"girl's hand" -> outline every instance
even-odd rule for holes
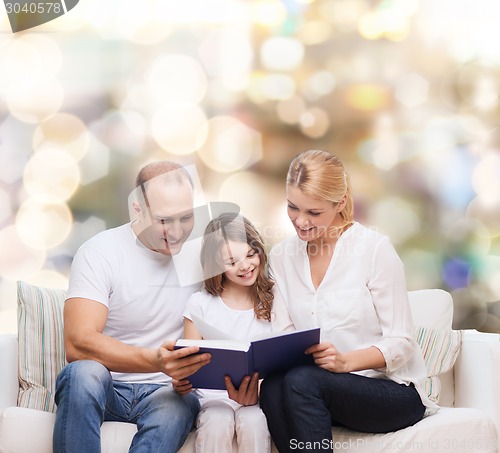
[[[311,354],[313,357],[316,365],[331,372],[342,373],[350,372],[347,361],[344,355],[337,350],[334,345],[328,342],[323,342],[310,347],[304,352],[307,354]]]
[[[245,377],[237,390],[235,388],[229,376],[225,376],[225,382],[227,391],[230,399],[231,399],[243,406],[249,406],[254,405],[258,403],[258,386],[259,378],[258,373],[254,373],[252,377],[248,376]]]
[[[193,390],[192,385],[188,379],[179,380],[173,379],[172,380],[172,384],[174,389],[178,394],[183,395],[190,393]]]

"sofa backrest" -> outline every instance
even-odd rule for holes
[[[439,289],[425,289],[423,290],[411,291],[408,293],[410,306],[415,326],[420,326],[433,329],[451,329],[453,318],[453,301],[451,295],[446,291]]]

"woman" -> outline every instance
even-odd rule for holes
[[[273,312],[273,328],[277,330],[321,327],[321,342],[305,351],[313,356],[316,366],[294,368],[288,372],[267,377],[261,387],[261,406],[267,418],[272,437],[280,452],[304,449],[311,451],[332,451],[332,426],[344,426],[357,431],[381,433],[402,429],[419,421],[425,413],[437,410],[437,406],[428,399],[422,386],[426,375],[423,359],[413,338],[413,326],[408,300],[403,266],[388,238],[353,221],[353,204],[349,179],[342,164],[335,156],[323,151],[310,150],[299,154],[291,163],[287,178],[288,214],[297,234],[274,247],[270,255],[270,265],[276,288]]]

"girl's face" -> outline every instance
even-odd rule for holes
[[[223,246],[220,253],[225,275],[228,281],[241,286],[252,286],[256,281],[259,272],[260,264],[260,258],[258,253],[245,242],[237,242],[229,240],[227,246]]]
[[[333,229],[343,226],[343,220],[339,213],[345,205],[345,199],[336,204],[325,200],[320,200],[304,195],[302,191],[297,187],[287,186],[288,215],[300,239],[306,241],[312,241],[318,239],[327,239],[329,235],[334,233]]]

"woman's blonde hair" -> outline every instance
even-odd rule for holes
[[[346,173],[342,162],[334,155],[328,152],[319,150],[307,150],[297,155],[291,162],[287,176],[287,185],[298,188],[307,196],[318,199],[329,201],[336,204],[340,202],[345,195],[346,203],[340,214],[346,225],[354,222],[354,210],[350,179]]]
[[[272,304],[274,296],[271,290],[275,283],[267,276],[267,258],[262,238],[251,222],[244,217],[234,213],[225,213],[210,221],[206,228],[201,249],[201,264],[205,276],[204,287],[207,292],[215,296],[220,296],[224,288],[224,284],[227,279],[223,271],[224,267],[222,262],[220,253],[223,246],[227,246],[227,241],[242,242],[246,243],[259,255],[260,261],[259,270],[256,281],[251,287],[252,299],[254,306],[254,311],[257,318],[270,321]]]

